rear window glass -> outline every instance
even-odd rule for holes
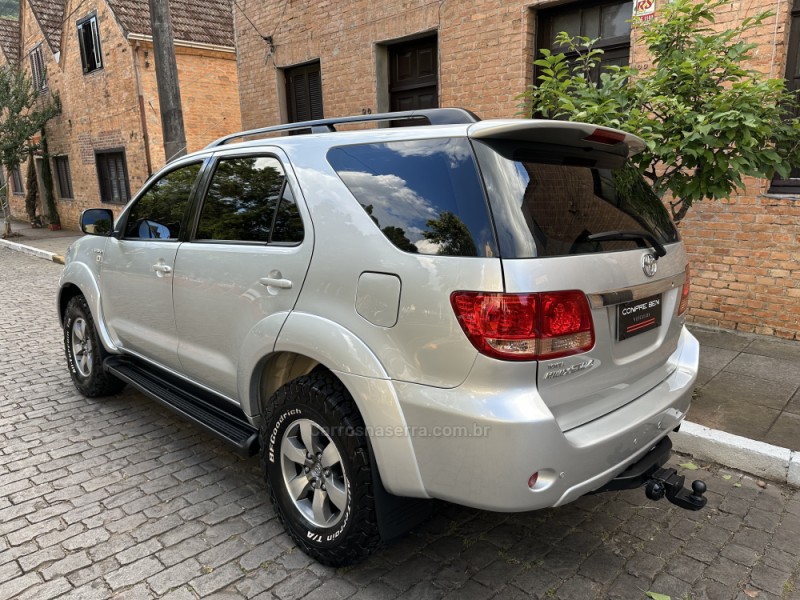
[[[433,255],[484,257],[497,255],[495,239],[487,205],[471,146],[466,139],[454,138],[357,145],[333,148],[328,152],[328,160],[350,191],[379,228],[392,243],[406,252]]]
[[[523,258],[567,255],[626,250],[649,245],[646,241],[615,240],[595,241],[588,239],[591,235],[616,231],[645,232],[654,235],[663,245],[679,241],[679,235],[666,209],[638,171],[619,157],[594,153],[575,154],[557,147],[523,146],[507,143],[492,143],[476,142],[475,146],[493,212],[501,254],[505,258]]]

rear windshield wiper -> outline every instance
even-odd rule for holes
[[[630,240],[638,242],[639,247],[645,247],[644,242],[648,242],[653,248],[657,258],[664,256],[668,253],[664,247],[653,234],[645,231],[608,231],[589,235],[586,239],[599,242],[605,241]]]

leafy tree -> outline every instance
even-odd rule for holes
[[[40,94],[34,87],[29,77],[19,68],[0,69],[0,161],[5,169],[8,184],[13,170],[18,168],[23,160],[31,153],[35,152],[41,148],[41,141],[33,141],[34,135],[44,128],[45,124],[62,110],[58,94],[50,95]],[[5,221],[5,235],[10,235],[10,215],[7,200],[3,205],[3,213]],[[50,217],[52,225],[59,223],[56,211],[52,209]]]
[[[670,192],[669,204],[674,220],[680,221],[695,201],[724,198],[743,185],[742,176],[772,177],[776,172],[786,178],[793,165],[800,164],[800,122],[794,118],[798,100],[786,89],[784,79],[773,79],[745,66],[752,58],[756,44],[744,41],[773,14],[766,12],[747,18],[731,29],[720,30],[714,26],[714,12],[723,9],[732,0],[675,0],[665,6],[662,17],[641,25],[641,38],[648,47],[653,67],[643,71],[620,66],[603,66],[598,82],[587,77],[602,59],[602,51],[592,46],[596,40],[560,33],[557,41],[569,51],[579,53],[571,63],[564,53],[554,54],[545,48],[535,62],[541,73],[536,84],[521,95],[526,113],[547,118],[588,122],[622,129],[643,137],[648,148],[632,160],[662,198]]]
[[[381,227],[379,221],[373,214],[374,207],[371,203],[370,205],[362,205],[367,213],[377,226],[392,243],[400,249],[410,253],[418,253],[418,248],[408,238],[405,231],[401,228],[396,226],[391,226]]]
[[[473,257],[478,255],[477,249],[467,225],[457,216],[450,211],[443,211],[437,219],[431,219],[427,221],[427,229],[423,234],[426,240],[439,245],[438,255],[463,256]]]

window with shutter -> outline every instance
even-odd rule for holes
[[[67,156],[57,156],[53,158],[58,184],[58,190],[60,198],[65,199],[72,199],[73,195],[70,169],[69,164],[69,160]]]
[[[322,94],[321,69],[319,61],[305,65],[286,69],[285,74],[287,86],[287,105],[289,122],[305,121],[324,118]]]
[[[565,48],[557,44],[556,37],[562,30],[573,36],[585,36],[597,41],[593,45],[604,52],[600,63],[588,76],[594,81],[598,81],[603,65],[612,65],[627,66],[629,62],[631,23],[633,4],[631,0],[612,0],[601,2],[577,2],[538,12],[539,27],[537,41],[536,60],[540,57],[539,49],[548,48],[555,54],[566,52],[568,59],[577,58],[577,54],[569,54]],[[534,81],[538,81],[538,72],[534,68]]]
[[[24,189],[21,172],[18,166],[11,169],[12,187],[12,193],[18,195],[24,194]]]
[[[34,88],[37,92],[43,91],[47,89],[46,75],[41,43],[29,52],[31,67],[31,75]]]
[[[95,14],[83,20],[78,22],[77,27],[81,58],[84,73],[90,73],[103,67],[99,33],[97,19]]]
[[[124,151],[118,150],[96,152],[96,162],[102,202],[123,204],[128,202],[130,195],[127,173],[127,169]]]

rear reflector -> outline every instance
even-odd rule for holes
[[[681,297],[678,310],[678,315],[685,313],[688,308],[689,297],[690,289],[690,269],[688,264],[686,270],[686,276],[682,291]]]
[[[483,354],[504,360],[545,360],[578,354],[590,350],[595,342],[591,312],[587,298],[582,291],[569,291],[521,294],[489,293],[459,291],[451,294],[451,303],[461,326],[474,346]]]
[[[598,128],[590,135],[583,139],[586,141],[609,145],[613,145],[625,141],[625,134],[613,131]]]

